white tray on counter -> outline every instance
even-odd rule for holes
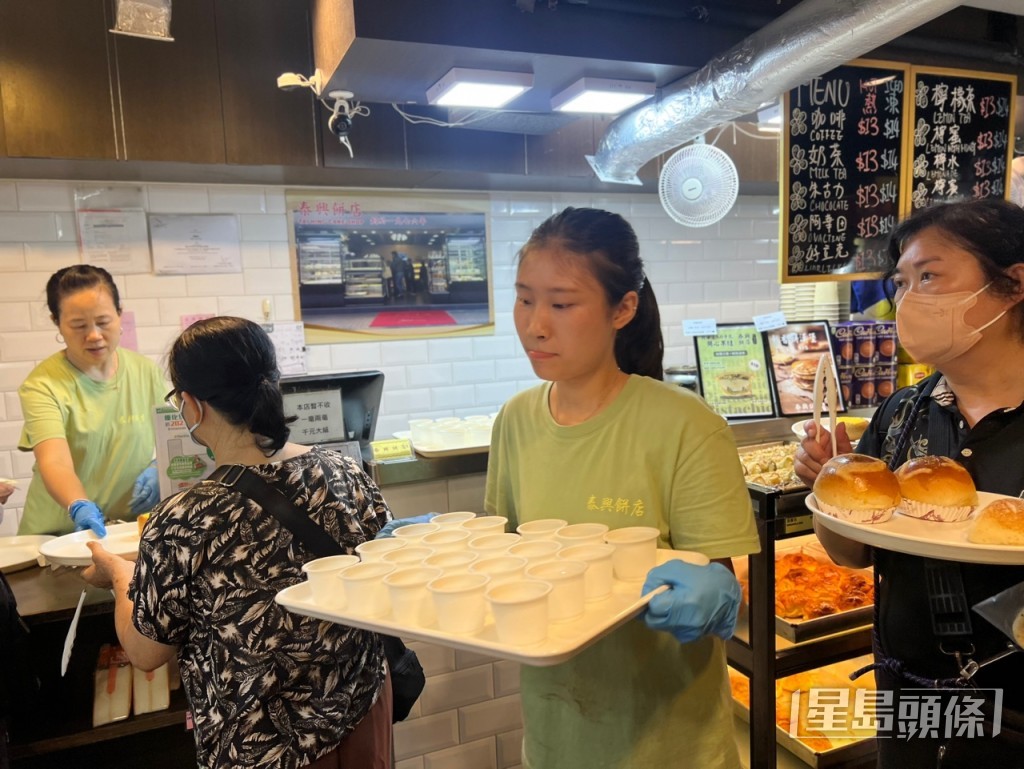
[[[415,452],[425,457],[430,458],[453,456],[458,456],[489,451],[490,444],[461,444],[457,446],[450,446],[443,444],[429,444],[425,445],[412,443],[410,431],[399,431],[392,434],[396,438],[409,440]]]
[[[979,504],[971,518],[957,523],[930,521],[895,513],[890,520],[875,524],[862,524],[840,519],[824,513],[819,509],[813,493],[807,496],[805,502],[817,522],[834,533],[864,544],[907,554],[942,559],[994,565],[1024,565],[1024,546],[980,544],[967,541],[967,534],[973,523],[973,516],[990,503],[1006,496],[978,491]]]
[[[0,572],[10,573],[37,565],[41,566],[45,564],[45,559],[40,556],[40,546],[47,541],[53,540],[54,536],[44,535],[21,535],[0,538]]]
[[[526,646],[516,646],[499,641],[493,619],[488,613],[484,627],[478,634],[468,636],[449,633],[435,627],[401,624],[388,617],[369,618],[344,609],[324,608],[313,601],[308,583],[303,582],[278,592],[276,602],[297,614],[368,630],[463,650],[472,651],[533,666],[552,666],[566,661],[641,612],[654,594],[640,595],[643,581],[626,581],[614,580],[612,594],[606,599],[587,603],[584,614],[576,620],[550,624],[547,638],[543,643]],[[704,564],[706,560],[702,555],[685,551],[658,549],[658,564],[674,559]]]

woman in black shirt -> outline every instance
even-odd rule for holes
[[[921,211],[896,227],[888,247],[895,267],[890,276],[900,341],[917,362],[933,365],[938,372],[914,387],[901,389],[882,404],[858,446],[858,452],[882,458],[894,469],[912,457],[937,454],[955,459],[970,472],[979,490],[1016,496],[1024,492],[1024,244],[1024,208],[995,199],[941,205]],[[1024,654],[1018,652],[981,668],[968,682],[960,673],[970,660],[981,663],[1007,649],[1007,637],[969,609],[976,603],[1024,579],[1024,566],[998,566],[935,560],[861,545],[816,527],[819,536],[835,561],[857,567],[873,562],[880,581],[874,652],[879,708],[893,715],[887,729],[879,727],[879,766],[883,769],[922,767],[972,767],[986,764],[1008,769],[1024,766]],[[796,458],[796,471],[809,486],[831,454],[829,434],[810,427]],[[935,599],[951,600],[957,612],[932,615]],[[853,451],[843,425],[836,427],[839,453]],[[994,716],[1001,717],[1000,732],[993,740]]]

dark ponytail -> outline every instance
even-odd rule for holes
[[[618,366],[624,373],[644,375],[659,380],[663,378],[664,345],[657,300],[646,276],[639,252],[639,242],[631,225],[620,215],[599,209],[570,207],[550,217],[537,227],[519,253],[519,260],[524,259],[532,250],[558,243],[569,251],[586,258],[592,273],[604,289],[610,305],[616,307],[628,291],[637,291],[639,298],[636,314],[629,324],[618,331],[615,342],[615,355]]]
[[[285,445],[290,434],[289,425],[296,417],[285,418],[274,347],[267,333],[257,324],[242,318],[220,316],[199,321],[188,327],[174,342],[168,355],[168,366],[171,380],[176,390],[186,392],[211,405],[232,425],[245,428],[255,436],[256,444],[269,457]]]
[[[636,313],[632,321],[618,332],[615,342],[615,356],[620,369],[626,373],[634,373],[659,380],[663,380],[663,364],[664,346],[658,305],[650,281],[645,279],[639,293],[639,300]]]

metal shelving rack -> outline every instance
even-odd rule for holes
[[[761,548],[759,554],[748,556],[749,601],[746,618],[741,615],[736,634],[727,644],[727,654],[730,665],[750,679],[750,769],[776,769],[775,681],[780,678],[820,667],[871,652],[871,626],[866,625],[798,643],[792,643],[776,634],[774,593],[776,542],[813,532],[812,515],[803,502],[810,491],[806,488],[778,489],[747,483],[748,491],[755,517]],[[787,418],[758,420],[734,420],[730,425],[740,451],[759,444],[794,440],[791,427],[795,420]],[[851,769],[874,766],[875,756],[872,750],[866,759],[843,765]]]
[[[804,505],[807,489],[785,491],[747,484],[756,519],[761,546],[760,553],[749,556],[749,603],[746,627],[741,627],[727,645],[729,664],[750,678],[750,769],[774,769],[776,762],[775,680],[870,652],[871,646],[871,627],[866,626],[795,644],[778,637],[775,631],[774,570],[776,541],[813,532],[810,514]],[[850,764],[850,768],[874,766],[873,751],[865,763]]]

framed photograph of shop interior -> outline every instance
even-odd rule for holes
[[[714,335],[701,335],[694,338],[701,393],[708,405],[721,416],[728,419],[759,418],[776,416],[764,344],[761,333],[751,324],[718,324]]]
[[[905,144],[910,106],[909,64],[854,59],[784,94],[780,170],[780,283],[819,281],[849,281],[881,277],[889,268],[888,235],[909,209]]]
[[[832,335],[829,323],[824,321],[794,322],[764,333],[766,350],[771,363],[771,381],[781,416],[787,417],[813,414],[814,385],[819,359],[824,356],[828,358],[837,382],[841,381],[833,352]],[[846,405],[841,388],[837,394],[839,412],[845,413]]]
[[[295,308],[304,324],[307,344],[494,334],[493,281],[487,198],[476,194],[398,193],[374,191],[298,191],[286,193]]]

